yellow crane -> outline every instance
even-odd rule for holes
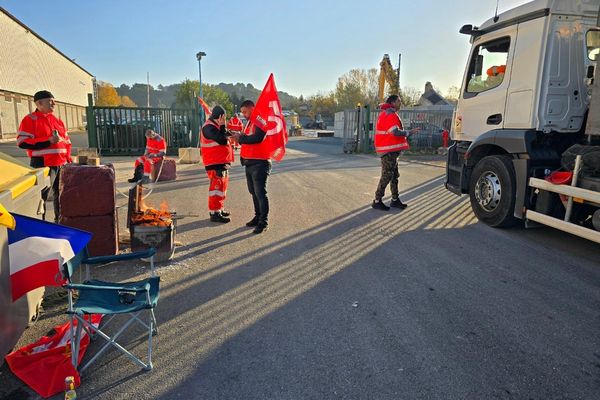
[[[379,86],[378,91],[379,101],[382,102],[385,100],[386,94],[385,87],[387,82],[388,88],[387,95],[394,94],[399,94],[399,86],[398,73],[393,67],[391,63],[390,58],[388,54],[384,54],[382,61],[380,63]]]

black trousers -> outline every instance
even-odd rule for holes
[[[60,175],[61,167],[49,167],[50,171],[49,174],[50,182],[50,186],[43,188],[41,195],[45,203],[49,197],[52,197],[53,202],[54,216],[54,222],[58,222],[60,214],[59,195],[59,191]],[[46,220],[46,216],[44,213],[44,220]]]
[[[268,225],[269,201],[267,195],[267,181],[271,171],[271,164],[267,162],[262,163],[254,163],[245,167],[248,190],[252,196],[254,207],[255,216],[258,220],[259,224],[264,226]]]

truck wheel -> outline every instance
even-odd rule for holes
[[[509,156],[485,156],[474,168],[470,180],[469,191],[471,206],[475,214],[479,220],[493,227],[508,227],[514,225],[517,220],[514,216],[514,210],[516,189],[514,168]]]

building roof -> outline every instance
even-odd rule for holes
[[[444,98],[435,90],[430,82],[427,82],[425,86],[425,90],[420,99],[419,100],[419,105],[425,106],[428,105],[450,105],[450,103]]]
[[[25,29],[54,50],[65,58],[70,62],[86,73],[91,77],[94,77],[94,75],[76,63],[70,58],[59,50],[54,46],[42,37],[35,32],[30,28],[7,11],[7,10],[0,6],[0,12],[4,13],[7,16]]]

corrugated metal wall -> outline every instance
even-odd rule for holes
[[[0,91],[0,139],[15,138],[20,122],[26,115],[35,110],[35,106],[32,96],[26,96],[13,93]],[[69,131],[78,130],[83,130],[85,123],[85,107],[70,105],[58,102],[55,108],[54,114],[62,120]]]
[[[35,109],[32,99],[33,94],[41,89],[50,90],[59,104],[55,112],[64,122],[68,129],[72,130],[83,125],[88,93],[93,93],[93,77],[13,19],[0,9],[0,138],[15,137],[20,120],[27,114]]]

